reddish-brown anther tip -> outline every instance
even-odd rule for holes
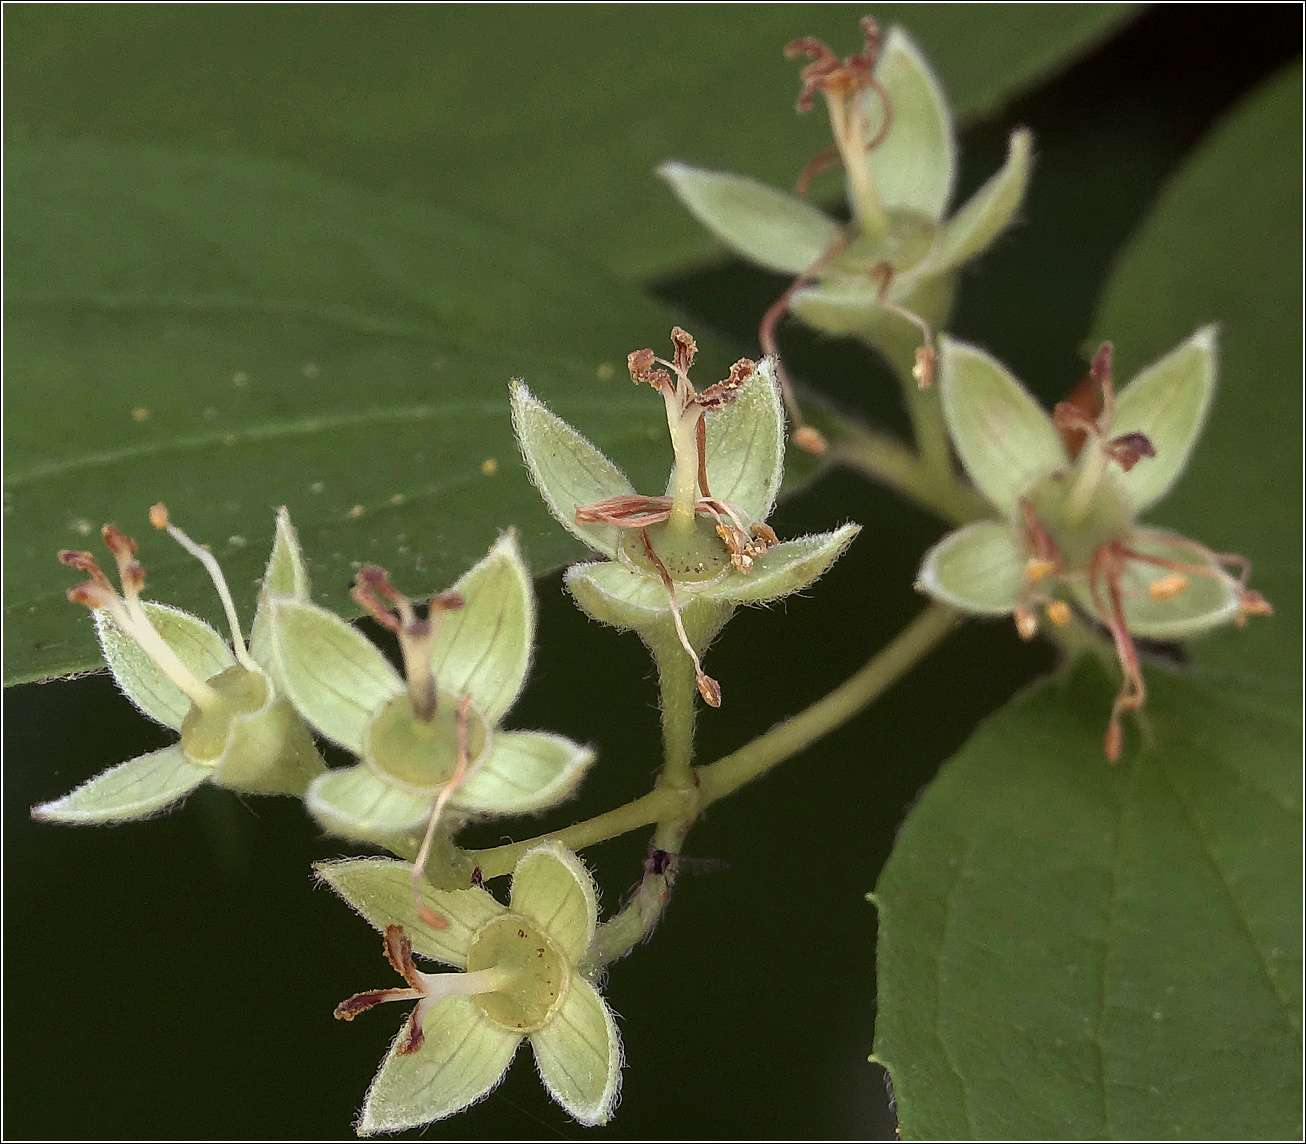
[[[697,353],[697,348],[695,340],[687,331],[677,325],[671,332],[671,339],[674,347],[673,362],[675,370],[680,374],[686,374],[690,368]]]
[[[630,352],[627,358],[628,368],[633,380],[636,384],[643,382],[655,361],[655,355],[651,349],[646,348]]]
[[[114,556],[120,560],[133,558],[137,551],[137,545],[135,541],[121,532],[117,527],[111,524],[107,524],[102,527],[101,534],[104,542]]]
[[[152,506],[149,510],[148,518],[152,526],[156,529],[161,531],[167,529],[170,523],[169,513],[165,503],[159,502]]]
[[[1113,351],[1112,343],[1104,341],[1092,358],[1090,369],[1092,376],[1100,384],[1111,379],[1111,371]]]
[[[76,570],[89,573],[99,572],[98,566],[92,554],[85,551],[62,549],[57,553],[57,559],[65,565]]]
[[[823,435],[812,426],[804,425],[796,429],[792,436],[792,440],[799,448],[808,453],[819,456],[825,454],[828,450],[828,443]]]
[[[722,701],[722,693],[719,682],[704,673],[699,675],[697,682],[699,693],[707,704],[715,708],[720,708]]]
[[[397,1055],[409,1055],[418,1051],[424,1043],[424,1034],[421,1023],[421,1009],[419,1005],[413,1009],[408,1018],[404,1040],[396,1049]]]
[[[1130,471],[1140,459],[1156,457],[1155,447],[1145,433],[1137,431],[1121,435],[1110,442],[1111,454],[1125,472]]]
[[[432,597],[428,606],[428,615],[434,613],[461,609],[465,604],[463,597],[457,593],[450,591]]]
[[[1107,759],[1113,763],[1118,762],[1123,748],[1123,731],[1119,724],[1113,720],[1109,725],[1104,740],[1104,752]]]

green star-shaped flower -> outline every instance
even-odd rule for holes
[[[319,875],[384,936],[387,957],[409,987],[374,990],[356,995],[337,1007],[336,1016],[347,1020],[383,1001],[410,1000],[418,1002],[383,1062],[369,1090],[356,1127],[360,1135],[409,1128],[451,1116],[486,1096],[502,1079],[522,1039],[529,1039],[549,1095],[583,1125],[605,1124],[617,1101],[622,1051],[612,1012],[578,965],[596,933],[597,897],[593,880],[575,854],[554,841],[529,850],[516,865],[507,908],[481,888],[452,891],[424,889],[425,910],[448,919],[447,929],[430,928],[409,892],[409,867],[386,859],[356,859],[318,865]],[[413,951],[461,971],[427,974],[414,966]]]
[[[136,558],[137,544],[110,524],[101,533],[117,562],[123,591],[119,595],[88,552],[62,551],[60,561],[91,576],[88,581],[69,590],[69,599],[92,609],[102,652],[116,683],[146,716],[181,733],[180,742],[108,769],[62,798],[34,807],[33,818],[72,824],[128,821],[165,809],[205,781],[247,792],[303,794],[311,778],[326,769],[305,726],[278,688],[269,669],[268,601],[273,593],[307,599],[308,580],[298,542],[286,508],[278,512],[274,545],[261,590],[247,650],[228,588],[213,557],[170,523],[164,505],[151,509],[151,520],[206,564],[221,597],[231,628],[231,644],[200,618],[178,609],[140,599],[146,573]]]
[[[1068,624],[1073,606],[1107,627],[1125,676],[1106,731],[1105,752],[1114,761],[1122,749],[1121,715],[1142,706],[1146,692],[1133,637],[1178,639],[1271,611],[1263,597],[1247,588],[1248,562],[1240,556],[1218,553],[1175,533],[1140,526],[1135,521],[1167,493],[1185,467],[1205,420],[1216,380],[1215,329],[1208,326],[1137,376],[1117,397],[1113,388],[1109,342],[1095,354],[1088,382],[1049,416],[1005,368],[978,348],[942,338],[940,360],[940,394],[952,440],[969,475],[1000,518],[975,522],[945,536],[925,557],[916,586],[938,599],[977,614],[1013,614],[1022,637],[1029,638],[1039,629],[1038,609],[1054,624]]]
[[[324,827],[335,834],[385,845],[419,833],[447,806],[460,815],[517,814],[551,806],[572,793],[594,756],[592,751],[558,735],[498,729],[521,690],[530,665],[535,623],[534,591],[513,535],[507,533],[449,592],[435,598],[424,620],[374,565],[363,568],[354,595],[378,621],[398,634],[406,672],[402,676],[365,636],[334,614],[303,599],[275,596],[268,601],[273,657],[288,696],[305,719],[324,736],[362,760],[354,766],[332,769],[315,780],[307,792],[306,805]],[[381,605],[380,596],[397,605],[397,616]]]
[[[693,662],[700,694],[712,706],[720,705],[720,686],[702,670],[699,655],[740,604],[770,602],[810,585],[831,566],[860,529],[851,524],[830,533],[780,543],[767,523],[783,474],[784,418],[772,362],[737,361],[726,380],[698,392],[687,375],[696,350],[693,338],[678,327],[671,333],[675,350],[672,361],[655,358],[651,350],[636,351],[627,358],[633,381],[652,385],[664,398],[676,461],[664,496],[638,495],[623,472],[586,439],[550,411],[518,380],[511,391],[514,426],[530,475],[552,513],[565,528],[608,559],[602,561],[568,568],[565,582],[580,606],[597,621],[635,630],[655,649],[678,641]]]

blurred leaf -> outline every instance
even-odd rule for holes
[[[797,117],[798,66],[782,57],[785,42],[803,36],[822,36],[842,56],[860,48],[860,5],[511,6],[37,6],[16,9],[6,18],[6,125],[9,129],[221,149],[296,160],[382,191],[402,188],[571,251],[584,251],[627,277],[664,273],[715,253],[719,248],[652,174],[658,162],[674,158],[788,187],[809,159],[830,141],[822,116]],[[1137,5],[885,5],[873,10],[883,27],[902,20],[936,68],[960,116],[983,114],[1090,46],[1135,11]]]
[[[1094,328],[1114,341],[1122,381],[1209,321],[1222,323],[1216,406],[1188,470],[1149,518],[1254,561],[1253,583],[1275,603],[1277,614],[1194,644],[1198,672],[1184,677],[1148,671],[1149,700],[1118,770],[1102,762],[1100,741],[1111,699],[1097,671],[1087,664],[1062,683],[1044,683],[990,720],[946,766],[907,821],[876,890],[880,909],[878,1055],[893,1071],[904,1135],[915,1137],[1293,1137],[1301,1133],[1300,424],[1301,75],[1295,68],[1246,99],[1177,175],[1116,265]]]
[[[319,601],[355,614],[346,589],[360,561],[380,562],[414,595],[445,587],[484,554],[500,529],[516,525],[536,573],[583,551],[550,518],[520,463],[509,425],[508,378],[523,374],[538,394],[618,460],[641,488],[660,492],[671,460],[661,403],[626,379],[624,356],[630,349],[665,343],[673,314],[593,267],[572,265],[530,243],[433,206],[356,191],[297,168],[160,150],[78,145],[10,145],[6,166],[6,681],[11,682],[85,669],[98,664],[89,617],[62,597],[75,578],[54,562],[59,547],[101,549],[97,529],[108,520],[140,539],[152,597],[217,619],[217,598],[199,564],[144,525],[149,504],[166,500],[177,524],[214,547],[249,621],[253,588],[270,553],[275,507],[287,504],[301,536]],[[731,354],[707,336],[701,376],[723,377]]]
[[[945,767],[902,829],[876,891],[881,917],[876,1053],[893,1077],[903,1135],[908,1138],[1292,1138],[1301,1132],[1300,786],[1297,708],[1249,691],[1239,695],[1192,678],[1154,675],[1147,711],[1153,741],[1112,768],[1101,756],[1101,738],[1111,696],[1097,669],[1087,664],[1064,680],[1042,683],[992,718]]]

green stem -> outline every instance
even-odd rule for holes
[[[658,783],[682,791],[692,789],[694,781],[692,763],[697,687],[693,662],[679,641],[669,621],[659,625],[657,631],[645,636],[658,671],[662,726],[664,764]]]
[[[572,849],[580,849],[652,823],[671,823],[679,817],[691,821],[694,813],[759,776],[845,722],[907,672],[951,631],[959,620],[956,610],[933,603],[857,672],[836,689],[792,718],[717,761],[694,770],[699,783],[698,791],[674,789],[660,784],[649,794],[606,813],[564,829],[524,841],[467,854],[487,879],[510,872],[527,849],[553,838]]]

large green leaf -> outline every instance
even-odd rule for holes
[[[822,115],[795,116],[798,67],[781,55],[784,43],[799,36],[823,36],[841,56],[861,48],[857,20],[866,10],[856,5],[501,6],[477,5],[320,6],[64,6],[17,7],[6,17],[6,127],[94,136],[102,139],[241,151],[287,159],[382,190],[402,187],[570,250],[584,251],[626,276],[664,272],[719,249],[651,172],[672,157],[786,186],[830,138]],[[985,112],[1090,45],[1127,16],[1136,5],[884,5],[873,10],[884,26],[901,21],[922,44],[962,116]]]
[[[892,1070],[904,1136],[1292,1137],[1301,1129],[1300,316],[1301,72],[1294,68],[1247,99],[1176,176],[1115,266],[1095,327],[1114,341],[1122,380],[1209,321],[1221,322],[1219,387],[1210,422],[1174,492],[1148,514],[1155,522],[1253,559],[1253,584],[1273,601],[1278,614],[1193,644],[1194,672],[1183,676],[1148,670],[1150,697],[1118,769],[1103,762],[1100,743],[1111,698],[1096,669],[1085,665],[1064,683],[1044,683],[989,721],[946,766],[906,822],[876,891],[880,910],[878,1055]]]
[[[253,590],[270,552],[275,507],[287,504],[304,546],[318,600],[349,609],[346,591],[360,561],[379,561],[412,594],[444,588],[485,553],[500,529],[515,525],[537,573],[584,551],[550,519],[527,479],[511,435],[507,381],[516,374],[623,465],[639,488],[660,492],[671,460],[661,402],[627,379],[623,356],[633,348],[665,344],[673,314],[602,272],[433,206],[356,191],[298,168],[155,149],[57,144],[10,146],[6,164],[6,596],[5,675],[8,682],[85,669],[98,662],[87,613],[62,599],[75,577],[54,562],[59,547],[102,550],[96,531],[107,520],[139,538],[153,598],[217,619],[217,599],[199,564],[145,524],[149,504],[167,501],[176,523],[214,547],[249,623]],[[702,335],[704,377],[724,377],[727,351]]]
[[[1101,736],[1111,696],[1097,669],[1087,666],[1063,681],[1042,683],[990,720],[946,766],[902,829],[876,891],[881,919],[876,1053],[893,1077],[903,1135],[910,1138],[1291,1138],[1300,1132],[1301,864],[1299,733],[1294,707],[1179,677],[1156,675],[1148,707],[1153,743],[1113,768],[1101,756]]]

